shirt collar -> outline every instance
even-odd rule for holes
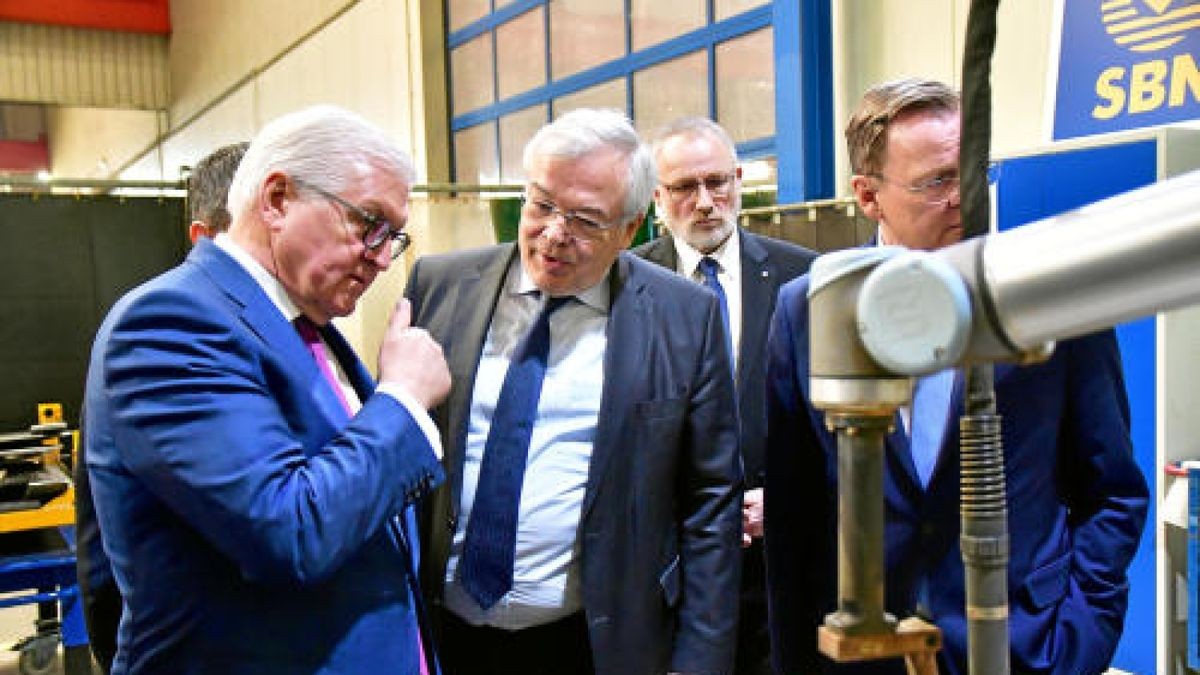
[[[740,258],[740,238],[738,229],[734,228],[730,236],[716,249],[707,255],[703,254],[689,244],[680,237],[671,234],[674,240],[678,261],[679,271],[692,278],[696,275],[700,260],[704,257],[711,257],[718,262],[722,271],[728,271],[734,269],[734,262]]]
[[[214,244],[232,257],[236,262],[240,264],[262,289],[267,296],[290,323],[302,313],[291,299],[282,283],[274,276],[245,249],[234,240],[226,232],[221,232],[214,238]]]
[[[611,303],[608,275],[605,275],[598,283],[574,295],[576,300],[602,313],[607,314]],[[519,256],[514,259],[513,265],[516,269],[516,278],[515,283],[509,283],[507,292],[511,295],[525,295],[540,291],[533,280],[520,264]]]

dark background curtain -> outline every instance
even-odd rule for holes
[[[73,426],[77,423],[93,336],[109,308],[130,288],[180,262],[187,252],[183,198],[149,198],[12,194],[0,196],[0,433],[23,430],[34,424],[37,402],[62,402],[67,422]]]

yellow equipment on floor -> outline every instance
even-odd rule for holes
[[[71,463],[75,455],[78,432],[69,430],[63,419],[62,405],[57,403],[38,404],[38,422],[26,431],[0,434],[0,533],[70,525],[74,524],[74,491],[70,477]]]

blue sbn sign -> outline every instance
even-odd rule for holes
[[[1062,0],[1053,135],[1056,140],[1138,128],[1200,118],[1200,70],[1197,63],[1197,48],[1200,44],[1200,0]]]

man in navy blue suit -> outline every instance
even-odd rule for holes
[[[997,366],[995,384],[1005,451],[1010,531],[1009,612],[1012,669],[1016,673],[1096,674],[1106,670],[1122,631],[1128,592],[1126,571],[1139,541],[1147,513],[1148,488],[1132,456],[1128,406],[1114,332],[1108,330],[1059,344],[1048,362],[1028,367]],[[816,628],[836,604],[836,442],[809,401],[807,276],[782,288],[769,340],[766,538],[773,659],[779,673],[904,673],[902,661],[851,664],[838,668],[815,651]],[[930,381],[943,388],[939,403],[900,411],[885,446],[885,514],[886,610],[899,616],[921,613],[941,627],[945,645],[938,658],[939,672],[952,675],[966,673],[966,625],[962,561],[959,546],[959,473],[957,412],[962,409],[962,377],[952,371]],[[959,98],[953,90],[934,81],[907,79],[881,84],[868,91],[846,127],[855,197],[864,214],[879,223],[878,243],[934,251],[961,239],[958,161],[960,129]]]
[[[440,347],[422,330],[410,327],[408,303],[400,301],[383,336],[377,385],[329,319],[349,314],[374,280],[406,246],[407,199],[414,172],[408,159],[380,130],[347,111],[323,105],[284,116],[264,127],[248,149],[230,188],[228,205],[233,221],[228,232],[200,242],[183,264],[130,292],[116,304],[97,334],[88,375],[85,428],[87,464],[104,544],[125,603],[113,673],[394,673],[406,675],[437,671],[427,636],[422,636],[412,548],[415,534],[402,513],[442,479],[439,439],[426,409],[442,401],[450,385]]]

